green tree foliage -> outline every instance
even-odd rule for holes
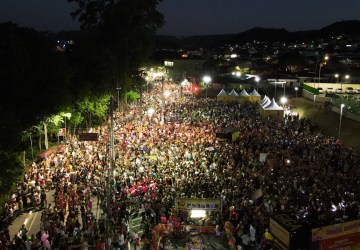
[[[126,93],[127,100],[132,101],[139,99],[140,96],[138,92],[132,91],[130,91]]]
[[[76,109],[78,111],[70,120],[74,126],[82,124],[78,120],[85,121],[85,126],[88,128],[95,124],[95,125],[99,125],[103,122],[108,110],[109,105],[111,96],[109,95],[103,95],[101,96],[88,96],[76,102]],[[79,116],[83,118],[81,120]]]

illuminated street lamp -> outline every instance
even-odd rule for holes
[[[211,77],[209,76],[204,76],[203,79],[204,83],[205,81],[206,87],[206,99],[208,96],[208,85],[211,81]]]
[[[338,80],[339,77],[339,74],[335,74],[336,82],[337,84],[338,82],[339,78]]]
[[[296,97],[297,99],[297,95],[298,87],[293,88],[295,89],[296,95]]]
[[[288,100],[286,100],[288,99],[284,96],[280,98],[280,102],[282,103],[283,107],[284,107]]]
[[[318,85],[319,88],[321,73],[321,68],[323,64],[326,65],[327,61],[329,58],[327,55],[324,57],[324,61],[322,64],[320,61],[319,70]]]
[[[165,98],[168,98],[171,94],[172,93],[168,90],[161,92],[163,93],[162,95],[161,110],[161,124],[164,124],[164,110],[165,102]],[[162,85],[163,87],[163,84]]]
[[[346,83],[349,78],[350,80],[350,75],[346,74],[348,75],[345,75],[345,81]],[[343,81],[341,81],[341,88],[342,90],[342,85]]]
[[[341,127],[342,119],[343,109],[345,106],[345,104],[341,104],[340,109],[340,117],[339,126],[338,137],[338,141],[340,139]]]
[[[260,79],[261,78],[257,76],[256,78],[255,76],[256,88],[258,92],[258,87]]]

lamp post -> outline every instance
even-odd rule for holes
[[[257,92],[258,90],[258,86],[260,79],[260,77],[255,77],[256,86]]]
[[[318,86],[319,88],[321,73],[322,63],[320,62],[319,67],[319,71],[318,82]],[[324,63],[322,64],[326,65],[326,63],[329,58],[327,55],[324,57]]]
[[[161,100],[162,98],[161,103],[161,125],[165,124],[164,123],[164,105],[165,101],[164,96],[165,98],[164,93],[164,76],[162,76],[161,94]]]
[[[287,98],[284,96],[280,98],[280,102],[282,103],[284,109],[286,102],[287,104]]]
[[[296,94],[296,98],[297,100],[297,95],[298,87],[293,88],[295,89]]]
[[[208,84],[210,83],[211,79],[211,77],[209,76],[204,76],[203,79],[204,83],[205,81],[206,87],[206,99],[208,96]]]
[[[345,106],[345,104],[341,104],[340,109],[340,117],[339,126],[338,137],[338,141],[340,138],[341,129],[342,119],[343,109]]]
[[[117,92],[117,97],[118,107],[118,111],[120,111],[120,103],[119,92],[121,89],[122,88],[117,86],[116,88]]]
[[[336,83],[338,83],[339,78],[338,80],[339,76],[339,74],[336,74],[334,75],[336,79]]]
[[[284,84],[283,82],[283,93],[284,91],[283,96],[285,96],[285,92],[286,80]]]
[[[183,95],[182,91],[183,93],[183,88],[187,85],[187,81],[185,78],[180,84],[180,96],[182,99],[182,93]]]
[[[346,83],[349,78],[350,80],[350,75],[346,74],[348,75],[345,75],[345,77]],[[341,90],[342,88],[342,80],[341,82]]]

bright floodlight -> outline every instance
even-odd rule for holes
[[[211,81],[211,77],[209,76],[205,76],[204,75],[203,80],[205,83],[209,83]]]
[[[339,76],[339,74],[335,74],[335,77],[338,78]]]
[[[345,79],[349,79],[351,77],[349,75],[345,75]]]
[[[281,96],[280,102],[284,105],[286,102],[287,104],[287,99],[284,95],[282,98]]]
[[[298,91],[298,87],[295,87],[295,91]]]
[[[258,82],[260,81],[260,77],[256,76],[258,77],[255,77],[255,81]]]
[[[147,112],[149,114],[147,115],[151,117],[154,113],[155,111],[153,108],[149,108]]]
[[[164,95],[166,98],[170,96],[171,94],[171,93],[169,90],[165,90],[164,93]]]
[[[188,81],[185,79],[181,82],[181,86],[183,87],[186,86]]]
[[[240,77],[241,76],[241,72],[236,72],[236,76]]]
[[[330,59],[328,58],[330,57],[326,55],[324,58],[326,60]]]
[[[190,217],[193,218],[202,218],[206,216],[206,211],[204,210],[191,210],[191,214]]]

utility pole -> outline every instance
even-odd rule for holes
[[[121,89],[122,88],[117,86],[116,90],[117,88],[117,97],[118,107],[118,111],[120,111],[120,97],[119,92]]]
[[[164,77],[162,77],[161,93],[161,101],[162,99],[161,104],[161,124],[164,124],[164,107],[165,103],[164,94]]]
[[[110,153],[108,169],[108,173],[107,174],[108,176],[107,181],[108,179],[107,188],[108,189],[107,196],[107,211],[106,232],[106,249],[110,249],[111,248],[109,240],[110,236],[111,238],[111,233],[109,230],[111,229],[111,225],[112,199],[112,171],[114,167],[115,158],[114,149],[114,124],[113,117],[114,101],[113,96],[110,101],[110,118],[111,116],[110,123]]]
[[[143,116],[142,101],[142,83],[140,83],[140,107],[139,105],[140,112],[140,116],[139,131],[139,139],[143,138],[142,137],[142,122]]]

